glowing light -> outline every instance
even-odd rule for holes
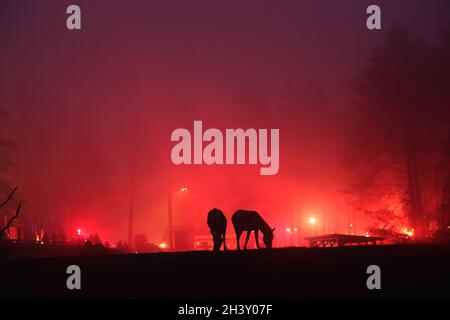
[[[401,232],[409,237],[413,237],[414,235],[414,229],[409,230],[409,229],[405,227],[403,228],[402,228]]]
[[[160,243],[159,247],[162,249],[165,249],[166,247],[166,243],[162,242],[164,243]]]
[[[349,227],[353,227],[353,224],[349,224]]]
[[[369,233],[367,231],[365,234],[366,237],[369,237]]]
[[[289,234],[291,232],[291,228],[289,227],[287,227],[286,230]]]
[[[81,230],[79,227],[77,230],[77,235],[80,236],[81,236]]]
[[[187,187],[183,187],[179,190],[182,192],[184,192],[188,191],[188,188]]]
[[[309,220],[309,223],[312,224],[316,224],[317,222],[316,218],[315,217],[311,217]]]
[[[294,232],[297,232],[298,230],[296,226],[294,229]]]

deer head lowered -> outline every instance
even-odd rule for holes
[[[275,228],[272,229],[256,211],[238,210],[233,214],[232,218],[232,222],[236,233],[237,249],[240,250],[240,243],[239,241],[240,237],[244,231],[247,231],[246,240],[244,247],[246,250],[250,234],[253,231],[255,235],[255,239],[257,248],[260,249],[258,237],[259,231],[261,231],[263,235],[263,241],[267,249],[272,248],[272,245],[274,236],[273,232]]]

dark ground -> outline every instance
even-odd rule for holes
[[[0,298],[138,298],[190,300],[195,299],[300,299],[327,298],[345,299],[386,298],[450,298],[450,247],[423,245],[379,246],[332,248],[293,248],[240,252],[233,251],[216,253],[208,252],[192,252],[116,255],[86,256],[32,260],[28,259],[0,262]],[[70,291],[66,287],[66,267],[72,264],[80,265],[82,275],[82,289]],[[366,268],[373,264],[381,266],[381,290],[368,290],[366,286]]]

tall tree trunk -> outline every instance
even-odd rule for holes
[[[426,232],[421,194],[421,191],[419,178],[417,160],[417,154],[413,145],[414,141],[413,143],[408,143],[406,156],[407,168],[408,190],[408,194],[410,209],[410,221],[415,231],[416,236],[420,238],[425,236]]]

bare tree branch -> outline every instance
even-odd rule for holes
[[[14,216],[9,219],[7,223],[4,227],[0,229],[0,240],[4,238],[3,237],[5,233],[6,230],[9,229],[13,221],[18,218],[22,206],[23,205],[19,204],[16,210],[16,212]],[[15,188],[9,195],[7,199],[4,202],[0,204],[0,208],[4,207],[11,199],[16,191],[19,189],[17,188]]]
[[[22,205],[21,204],[17,207],[15,215],[9,219],[5,227],[3,227],[0,231],[0,235],[1,237],[4,233],[10,226],[13,221],[18,218]]]
[[[4,206],[10,201],[14,194],[18,189],[17,186],[9,195],[7,199],[1,204],[0,203],[0,208],[2,208]]]

